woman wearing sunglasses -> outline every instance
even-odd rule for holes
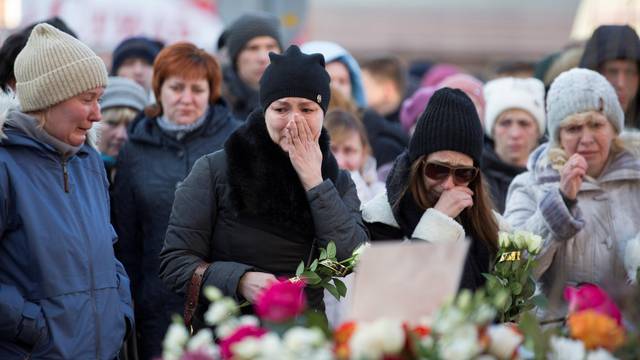
[[[417,239],[432,242],[442,242],[471,240],[471,246],[466,260],[460,287],[475,290],[484,284],[482,273],[487,272],[497,250],[499,224],[498,215],[492,211],[492,204],[478,169],[483,149],[483,133],[481,123],[472,101],[461,90],[444,88],[435,93],[418,122],[408,150],[397,158],[386,182],[387,193],[377,196],[363,207],[363,217],[373,240]]]

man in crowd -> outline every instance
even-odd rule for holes
[[[602,25],[596,29],[587,43],[579,66],[600,72],[611,84],[615,90],[625,115],[625,127],[640,128],[640,106],[638,102],[639,72],[638,63],[640,59],[640,40],[635,30],[627,25]]]
[[[405,97],[406,83],[406,70],[399,58],[392,56],[373,58],[363,63],[361,67],[367,102],[370,107],[388,120],[394,122],[399,123],[399,118],[400,106]]]
[[[149,95],[149,99],[152,100],[152,94],[151,87],[153,72],[153,63],[157,55],[164,46],[162,42],[145,37],[130,37],[121,42],[113,52],[111,72],[112,75],[130,79],[142,86]]]
[[[244,120],[259,104],[258,92],[259,88],[259,81],[264,71],[269,64],[268,52],[280,53],[282,49],[281,28],[279,20],[271,14],[259,12],[244,14],[232,23],[222,34],[218,41],[218,50],[226,49],[229,62],[223,69],[223,77],[224,81],[222,95],[229,104],[233,114],[238,120]]]

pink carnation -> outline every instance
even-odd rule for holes
[[[566,287],[564,291],[564,299],[569,302],[569,314],[590,309],[602,314],[608,315],[616,320],[620,325],[621,321],[621,313],[617,306],[604,290],[593,284],[586,284],[576,287]]]
[[[306,300],[304,292],[305,283],[302,281],[293,282],[286,280],[282,281],[274,282],[259,295],[254,306],[256,314],[262,319],[270,322],[277,323],[285,322],[299,315],[305,310],[306,304]]]
[[[245,325],[237,328],[232,334],[225,338],[221,340],[219,344],[220,348],[221,355],[223,359],[231,359],[233,355],[231,348],[233,344],[243,341],[246,337],[251,337],[260,338],[268,332],[265,329],[251,325]]]

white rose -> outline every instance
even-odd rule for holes
[[[290,351],[297,353],[308,351],[312,348],[321,346],[324,342],[325,338],[323,333],[318,328],[313,328],[293,327],[285,333],[283,340],[285,347]]]
[[[624,262],[626,271],[630,281],[633,283],[637,283],[638,281],[637,277],[638,271],[640,267],[640,233],[639,235],[628,241],[626,247],[624,257]]]
[[[433,326],[434,331],[440,334],[445,334],[449,333],[466,322],[466,318],[465,314],[456,308],[448,308],[442,310],[436,314],[435,320]]]
[[[609,352],[607,350],[601,349],[597,349],[599,350],[592,351],[587,354],[586,360],[619,360]]]
[[[238,327],[242,325],[237,318],[230,318],[218,324],[215,328],[215,333],[217,338],[223,339],[231,335]]]
[[[562,337],[553,336],[550,341],[550,346],[551,350],[548,358],[552,360],[584,360],[586,354],[586,350],[583,343],[581,341],[577,341]]]
[[[285,352],[282,342],[278,335],[271,333],[267,333],[259,339],[260,353],[260,360],[281,360],[286,359]]]
[[[252,336],[246,338],[239,342],[232,344],[230,349],[233,354],[233,359],[247,359],[245,360],[253,359],[259,356],[261,352],[262,345],[260,339]]]
[[[500,359],[510,359],[516,350],[523,341],[523,336],[511,328],[505,325],[494,325],[489,327],[488,332],[489,338],[490,340],[488,352]]]
[[[184,325],[179,323],[172,323],[169,327],[163,341],[163,358],[169,360],[179,359],[183,353],[184,347],[187,342],[189,338],[189,333]]]
[[[501,249],[505,249],[509,247],[511,243],[509,233],[505,232],[499,232],[499,246]]]
[[[217,288],[212,286],[208,286],[206,287],[205,287],[203,292],[206,298],[211,302],[217,301],[221,299],[223,295],[221,291]]]
[[[461,360],[472,359],[483,351],[478,341],[478,332],[476,326],[472,325],[464,325],[443,337],[438,344],[439,353],[443,360]]]
[[[514,233],[513,238],[513,243],[518,250],[526,249],[527,243],[527,239],[531,233],[519,230]]]
[[[359,359],[376,359],[381,357],[385,354],[398,354],[402,349],[405,342],[405,334],[400,322],[395,320],[382,319],[358,328],[352,337],[349,343],[354,358]]]
[[[531,234],[526,238],[527,242],[527,250],[530,254],[535,255],[539,253],[540,252],[543,240],[539,235]]]
[[[230,317],[236,313],[237,309],[237,304],[230,298],[223,298],[211,304],[204,316],[205,322],[209,325],[216,325],[222,322]]]
[[[487,304],[481,304],[475,311],[470,319],[477,325],[485,325],[490,322],[495,318],[496,314],[496,310],[492,307]]]
[[[209,329],[202,329],[194,336],[189,340],[187,345],[187,349],[191,351],[209,347],[214,344],[213,337],[213,332]]]

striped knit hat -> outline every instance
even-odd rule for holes
[[[16,79],[16,92],[22,111],[27,112],[45,109],[89,90],[107,85],[107,72],[104,62],[88,47],[73,37],[43,22],[34,28],[24,48],[16,58],[14,70]]]

